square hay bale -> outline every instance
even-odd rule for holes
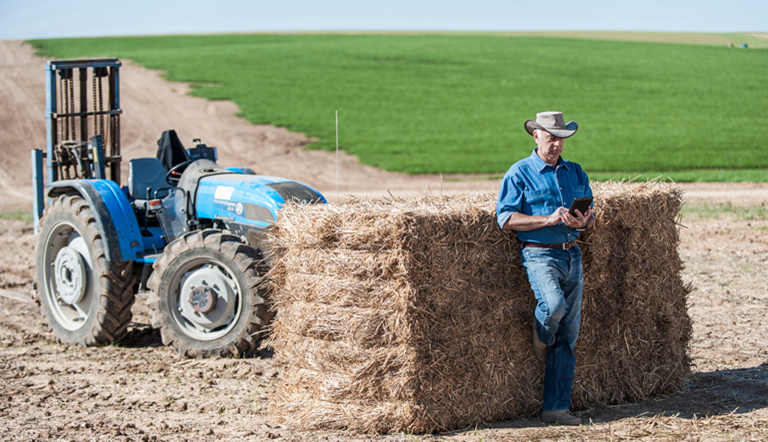
[[[515,234],[500,230],[495,221],[495,193],[382,201],[355,200],[340,205],[286,206],[270,235],[280,252],[270,273],[272,302],[277,312],[270,340],[282,376],[269,404],[272,420],[299,429],[344,428],[364,432],[425,432],[452,429],[478,423],[531,416],[541,410],[544,368],[534,358],[531,343],[531,325],[536,302],[519,259],[520,244]],[[594,183],[596,225],[582,239],[585,284],[581,331],[577,347],[577,364],[573,395],[573,409],[640,400],[679,389],[691,370],[688,348],[692,328],[685,304],[690,288],[681,281],[677,223],[682,203],[682,191],[672,185],[654,182],[636,184]]]

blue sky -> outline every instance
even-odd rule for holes
[[[768,32],[768,0],[676,0],[580,1],[550,0],[546,1],[492,0],[459,1],[411,0],[323,0],[226,0],[210,1],[188,0],[101,0],[0,0],[0,39],[21,39],[86,36],[289,31],[338,30],[441,30],[476,31],[586,30],[653,31],[676,32]]]

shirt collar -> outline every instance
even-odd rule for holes
[[[538,148],[534,148],[531,156],[532,156],[534,162],[539,172],[543,171],[547,167],[554,167],[543,160],[538,156],[537,151]],[[562,155],[558,159],[557,167],[561,166],[567,169],[567,163],[562,159]]]

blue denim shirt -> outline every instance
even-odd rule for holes
[[[496,211],[498,224],[502,228],[512,213],[517,212],[534,216],[550,216],[559,206],[569,207],[575,198],[593,196],[587,175],[581,168],[579,164],[567,161],[560,158],[556,167],[541,160],[535,148],[531,156],[514,164],[505,175],[500,187]],[[521,241],[548,244],[558,244],[572,241],[579,237],[579,232],[563,223],[557,225],[524,232],[518,230],[517,235]]]

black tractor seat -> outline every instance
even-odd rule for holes
[[[128,186],[130,196],[135,199],[137,204],[142,204],[147,200],[161,198],[167,196],[172,187],[167,183],[165,179],[167,172],[160,160],[154,157],[145,157],[130,160],[129,165],[129,171]]]

